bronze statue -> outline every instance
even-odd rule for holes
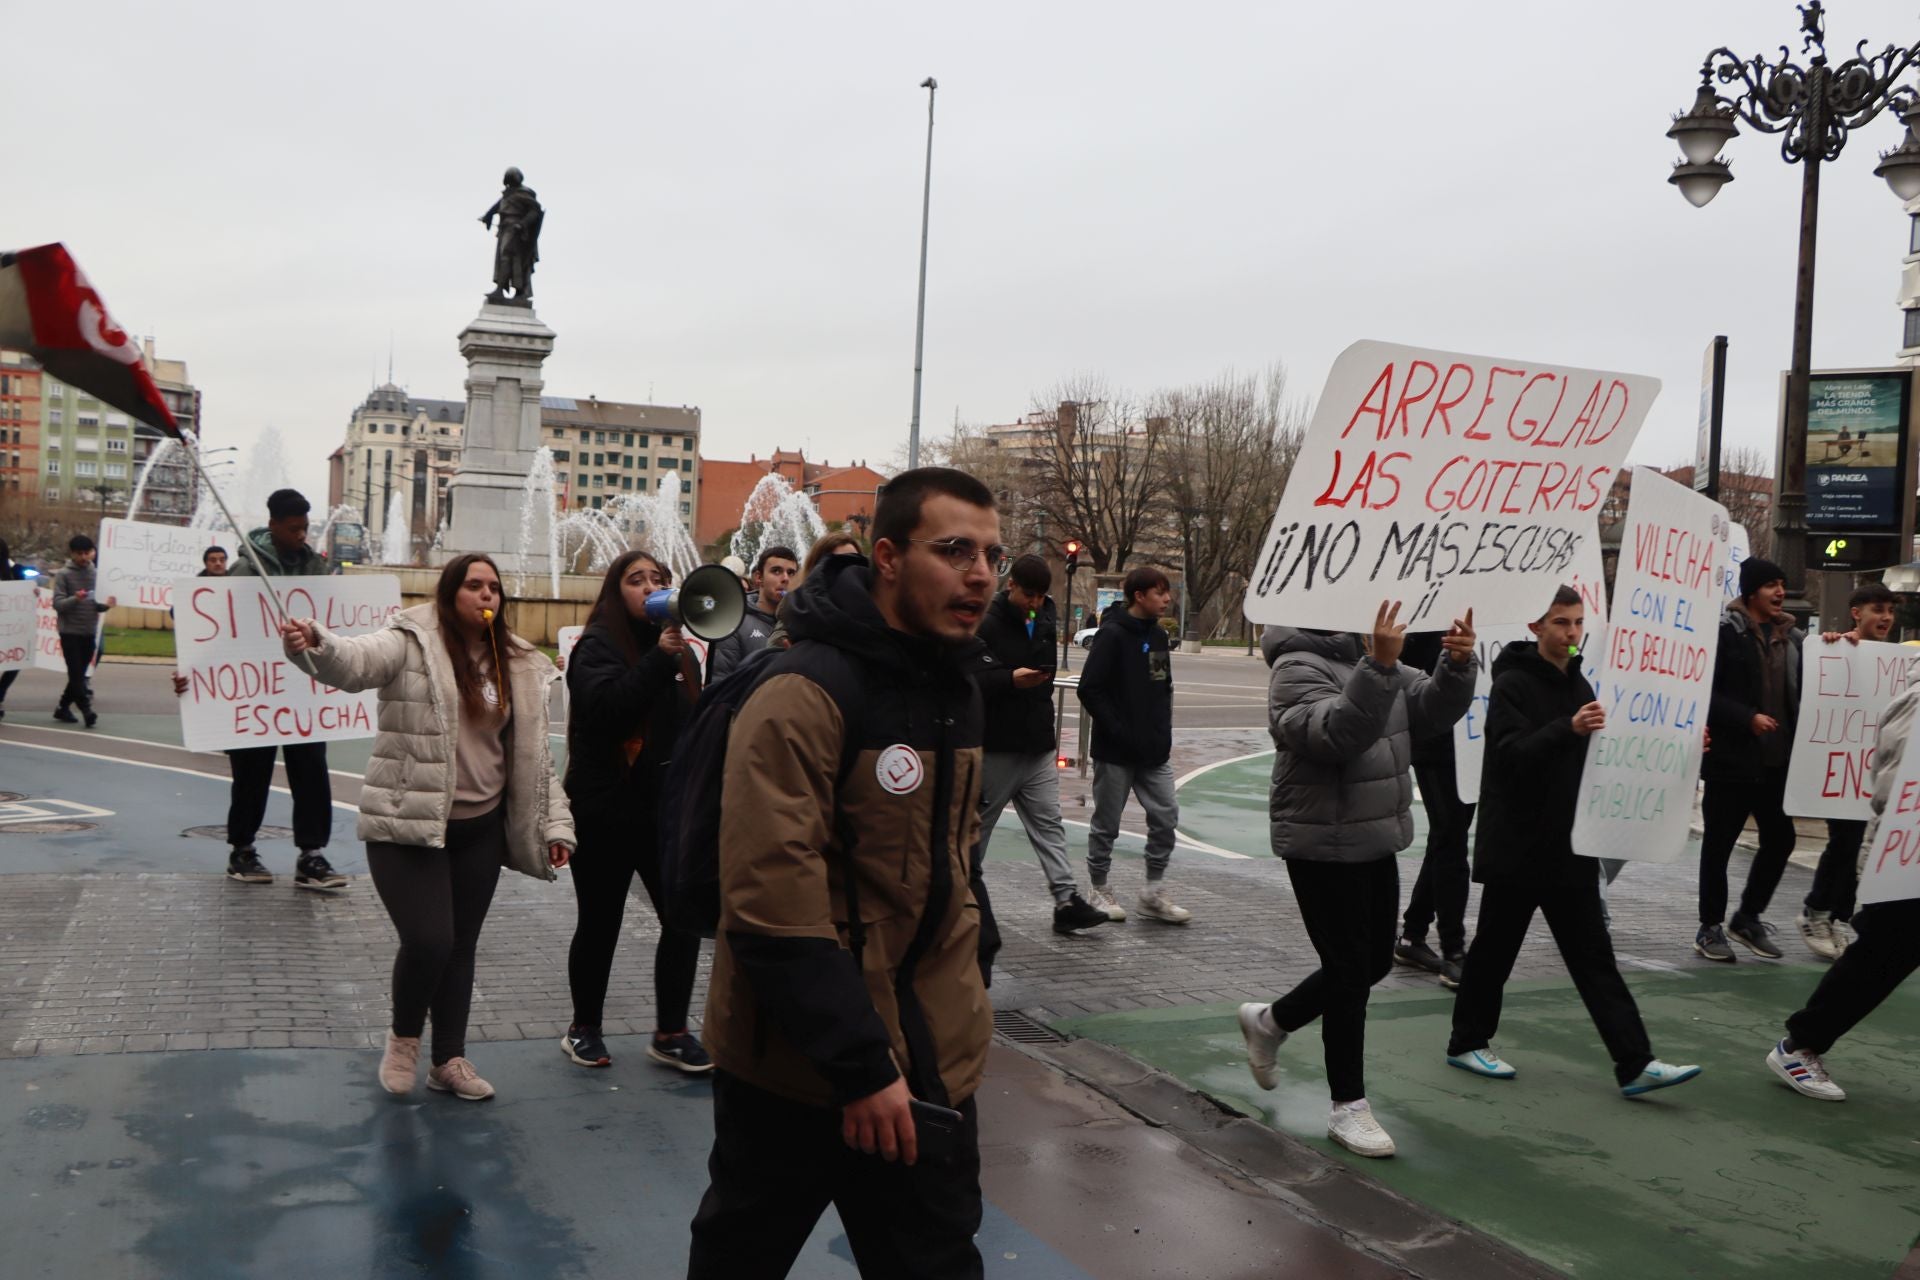
[[[496,288],[486,299],[487,303],[531,307],[531,278],[538,259],[538,239],[545,214],[533,190],[523,185],[523,174],[516,168],[509,168],[504,175],[505,187],[501,196],[480,220],[490,231],[496,214],[500,220],[493,277]],[[513,291],[513,298],[506,296],[509,289]]]

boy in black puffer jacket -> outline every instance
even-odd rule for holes
[[[1474,879],[1483,885],[1479,920],[1456,1001],[1447,1063],[1490,1079],[1512,1079],[1517,1073],[1489,1047],[1499,1022],[1503,990],[1536,911],[1543,912],[1564,961],[1613,1061],[1617,1084],[1628,1097],[1685,1082],[1699,1073],[1698,1066],[1673,1066],[1654,1059],[1636,1004],[1619,974],[1602,914],[1598,876],[1593,862],[1573,852],[1571,837],[1586,754],[1592,733],[1604,726],[1605,713],[1573,655],[1584,635],[1584,608],[1577,590],[1562,585],[1542,620],[1529,625],[1537,640],[1509,643],[1496,660],[1486,728],[1486,756],[1474,853]]]

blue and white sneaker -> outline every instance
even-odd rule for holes
[[[1643,1072],[1632,1081],[1620,1087],[1623,1096],[1632,1097],[1684,1083],[1693,1079],[1700,1074],[1702,1068],[1697,1065],[1674,1065],[1655,1060],[1647,1065]]]
[[[1516,1077],[1518,1070],[1498,1057],[1489,1047],[1470,1051],[1460,1054],[1449,1054],[1446,1060],[1449,1065],[1489,1079],[1510,1080]]]
[[[1831,1080],[1820,1056],[1804,1049],[1789,1051],[1784,1038],[1768,1053],[1766,1063],[1785,1083],[1804,1096],[1827,1101],[1845,1101],[1845,1091]]]

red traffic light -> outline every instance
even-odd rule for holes
[[[1065,544],[1065,551],[1070,556],[1078,554],[1082,544],[1077,540],[1068,540]]]

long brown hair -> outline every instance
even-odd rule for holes
[[[634,619],[628,610],[622,590],[623,579],[636,563],[643,561],[651,563],[670,587],[673,576],[671,570],[652,554],[638,549],[627,551],[615,560],[605,574],[601,588],[587,619],[587,626],[597,625],[609,635],[629,664],[637,662],[643,654],[641,640],[635,633],[636,625],[651,628],[645,619]]]
[[[443,570],[435,591],[436,615],[444,644],[450,660],[463,710],[477,717],[489,712],[483,691],[488,677],[472,659],[455,607],[457,595],[471,568],[478,562],[492,568],[501,585],[501,602],[489,627],[489,649],[498,665],[510,662],[531,649],[511,634],[508,622],[509,602],[505,593],[504,579],[492,557],[481,553],[467,553],[449,562]],[[506,672],[497,668],[492,675],[501,708],[507,705]]]
[[[834,548],[851,544],[855,554],[865,555],[860,539],[853,534],[842,531],[825,534],[815,541],[805,557],[800,576],[801,581],[810,577],[815,568],[828,557]]]

